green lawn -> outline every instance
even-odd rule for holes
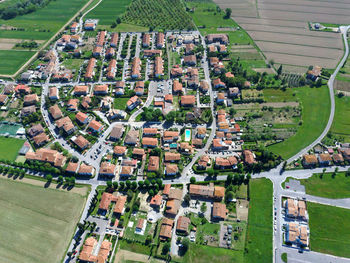
[[[223,33],[228,34],[230,41],[230,45],[239,44],[249,44],[253,45],[253,40],[249,36],[244,30],[230,31],[218,31],[217,28],[222,27],[236,27],[239,25],[231,19],[224,19],[224,10],[220,13],[216,11],[217,5],[210,1],[206,2],[198,1],[194,1],[192,2],[186,2],[187,7],[194,8],[194,12],[189,14],[192,16],[194,22],[199,29],[202,34],[205,35],[212,33]],[[202,27],[205,26],[205,28]]]
[[[10,75],[15,73],[29,58],[33,56],[35,52],[33,51],[27,51],[7,50],[0,50],[0,74],[8,74]]]
[[[254,179],[250,181],[250,200],[248,220],[248,224],[245,253],[245,262],[249,263],[254,262],[272,262],[272,235],[273,231],[272,222],[272,209],[273,205],[272,203],[273,187],[271,182],[267,179]]]
[[[345,140],[350,140],[350,118],[348,117],[350,113],[350,98],[345,96],[341,98],[337,96],[335,96],[335,102],[336,106],[335,110],[335,114],[331,129],[330,131],[334,134],[339,136],[344,137]]]
[[[341,172],[336,174],[337,175],[333,178],[331,173],[325,173],[323,176],[319,174],[315,174],[311,177],[306,179],[299,180],[305,187],[306,193],[312,195],[328,198],[350,198],[350,177],[346,177],[345,172]]]
[[[146,246],[142,244],[134,242],[132,243],[128,243],[128,242],[124,240],[120,240],[118,243],[120,247],[120,249],[123,249],[137,253],[148,255],[150,254],[150,249],[151,247]]]
[[[309,202],[307,205],[307,209],[309,214],[310,240],[310,249],[313,251],[344,257],[350,257],[350,210],[336,207],[318,204]]]
[[[131,2],[131,0],[121,0],[117,1],[113,0],[102,0],[102,2],[94,9],[86,15],[87,20],[88,19],[99,19],[99,25],[110,25],[114,22],[116,22],[116,18],[124,13],[127,7]]]
[[[149,31],[149,29],[148,27],[144,27],[136,25],[129,24],[123,23],[119,24],[118,25],[118,26],[114,28],[109,28],[108,30],[112,32],[144,32]]]
[[[125,110],[126,108],[126,104],[129,99],[130,98],[115,98],[114,101],[114,108],[116,109]]]
[[[15,160],[18,154],[18,152],[21,148],[23,146],[24,140],[20,139],[13,138],[9,137],[0,137],[0,159],[6,160],[13,161]]]
[[[1,262],[19,262],[34,263],[61,262],[65,252],[71,240],[73,232],[79,219],[85,200],[84,196],[75,193],[71,193],[53,189],[49,189],[20,182],[17,182],[6,179],[0,179],[0,190],[1,194],[0,205],[0,212],[2,216],[0,222],[0,246]]]
[[[292,95],[296,93],[293,92],[293,89],[287,89],[284,91],[283,91],[279,89],[264,89],[263,92],[264,96],[264,100],[267,102],[286,102],[295,101],[297,100],[296,96],[294,96]]]
[[[330,101],[328,87],[315,88],[303,87],[301,88],[294,88],[292,89],[301,104],[302,110],[302,124],[295,135],[280,143],[268,147],[270,151],[282,156],[285,160],[286,159],[292,156],[315,140],[322,132],[328,121],[330,109]]]
[[[199,245],[191,243],[188,251],[183,258],[183,262],[200,263],[204,262],[219,263],[237,263],[244,262],[243,255],[242,251],[228,250],[228,249],[212,247],[208,246]]]

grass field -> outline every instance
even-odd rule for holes
[[[267,102],[284,102],[297,101],[297,97],[292,95],[296,93],[293,92],[293,89],[287,89],[284,91],[283,91],[279,89],[264,89],[263,92],[264,96],[264,100]]]
[[[126,108],[126,104],[129,99],[130,98],[115,98],[114,101],[114,108],[116,109],[125,110]]]
[[[350,244],[350,210],[336,207],[318,204],[309,202],[307,205],[309,216],[310,238],[310,246],[311,250],[332,255],[344,257],[350,257],[350,252],[349,248]]]
[[[281,156],[286,159],[292,156],[315,140],[322,132],[328,121],[330,109],[330,101],[328,87],[314,88],[304,87],[302,88],[294,88],[293,91],[301,104],[302,110],[302,125],[299,126],[297,133],[283,142],[267,147],[273,152]]]
[[[257,262],[272,262],[272,235],[273,231],[272,224],[272,201],[273,187],[271,182],[267,179],[254,179],[250,181],[250,203],[248,219],[248,224],[245,253],[244,257],[246,263]]]
[[[350,118],[348,117],[350,113],[350,98],[345,96],[341,98],[337,96],[335,96],[335,103],[336,105],[335,110],[335,114],[334,118],[330,132],[336,135],[343,137],[345,141],[349,141],[350,139]]]
[[[21,148],[23,146],[24,140],[14,138],[8,137],[10,138],[4,137],[0,137],[0,159],[14,161],[16,158],[18,154],[18,152]]]
[[[350,177],[346,177],[345,172],[341,172],[336,174],[337,175],[333,178],[331,173],[326,173],[322,176],[319,174],[315,174],[309,178],[300,180],[301,184],[305,185],[305,189],[307,194],[328,198],[350,198]]]
[[[243,255],[242,251],[237,251],[220,248],[205,246],[200,245],[191,243],[188,251],[184,257],[182,262],[200,263],[204,262],[219,263],[237,263],[244,262]]]
[[[0,179],[0,190],[1,194],[0,203],[0,212],[2,215],[0,222],[0,248],[1,262],[19,262],[34,263],[61,262],[63,256],[72,236],[73,231],[78,220],[84,203],[84,197],[81,195],[36,186],[24,183],[11,181],[6,179]]]
[[[86,18],[91,19],[99,19],[99,25],[110,25],[114,22],[116,22],[116,18],[124,13],[127,7],[131,2],[131,0],[121,0],[117,1],[113,0],[102,0],[102,2],[94,9],[86,15]]]
[[[16,72],[35,52],[33,51],[25,51],[5,50],[0,50],[0,73],[3,74],[12,74]]]

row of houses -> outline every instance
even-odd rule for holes
[[[313,168],[317,166],[317,165],[322,166],[329,166],[333,163],[336,165],[343,165],[345,161],[348,162],[350,161],[350,148],[340,148],[337,153],[330,154],[329,152],[316,155],[317,154],[308,154],[304,155],[302,159],[302,163],[305,168]]]

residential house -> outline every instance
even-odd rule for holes
[[[163,218],[162,225],[161,223],[159,238],[163,241],[170,240],[172,236],[172,230],[174,223],[174,221],[170,219],[166,218]]]
[[[174,80],[173,83],[173,93],[176,94],[182,94],[183,90],[183,86],[182,85],[178,80]]]
[[[24,107],[23,107],[21,111],[21,117],[24,117],[28,116],[33,113],[36,112],[36,108],[35,105],[30,106]]]
[[[118,157],[124,156],[125,155],[127,151],[127,147],[123,146],[118,146],[117,144],[114,148],[113,152],[115,156],[116,155]]]
[[[92,120],[88,126],[88,130],[90,130],[95,133],[100,133],[102,131],[103,127],[103,125],[99,122],[95,120]]]
[[[124,129],[123,125],[115,125],[112,130],[109,138],[112,141],[117,141],[121,139],[123,135],[124,131]]]
[[[118,45],[119,35],[118,33],[114,33],[111,35],[110,46],[116,48],[117,48]]]
[[[141,100],[138,96],[134,96],[130,98],[127,102],[127,109],[130,111],[137,107],[137,106],[141,104]]]
[[[186,107],[193,107],[195,106],[195,102],[196,100],[194,95],[184,95],[182,96],[181,97],[181,106]]]
[[[142,47],[145,48],[149,47],[150,45],[150,34],[144,33],[142,37]]]
[[[161,205],[163,199],[161,195],[157,194],[158,195],[153,196],[150,201],[150,206],[154,208],[159,209]]]
[[[88,86],[84,86],[79,85],[75,86],[73,91],[74,95],[78,96],[83,95],[87,95],[88,91]]]
[[[164,157],[165,162],[176,162],[180,161],[181,157],[181,154],[179,153],[169,152],[165,152]]]
[[[139,57],[134,57],[132,61],[131,74],[131,78],[136,79],[141,78],[141,61]]]
[[[316,155],[311,154],[307,154],[303,156],[303,160],[302,161],[303,165],[305,168],[309,168],[316,167],[316,166],[318,162]]]
[[[44,133],[44,129],[40,123],[38,124],[36,124],[32,126],[32,127],[27,130],[27,133],[29,137],[33,137],[38,135],[42,133]]]
[[[114,79],[116,75],[117,69],[116,70],[117,61],[114,59],[112,59],[109,63],[107,70],[107,79]]]
[[[158,133],[158,129],[156,128],[144,128],[143,131],[143,136],[149,136],[153,137],[151,136],[156,136]]]
[[[66,161],[66,157],[57,151],[55,150],[41,148],[34,152],[27,152],[25,156],[26,160],[33,161],[37,161],[47,163],[49,163],[56,167],[63,167]]]
[[[67,110],[70,111],[74,112],[78,110],[78,106],[79,100],[77,99],[69,99],[67,103]]]
[[[89,120],[87,115],[84,113],[79,111],[75,116],[78,123],[82,124],[84,124],[82,125],[87,124],[88,120]]]
[[[330,154],[328,153],[323,153],[318,156],[318,161],[321,167],[322,166],[330,166],[332,162],[332,158]]]
[[[158,156],[150,156],[149,159],[148,165],[148,169],[146,169],[150,172],[155,172],[159,170],[159,160],[160,160]]]
[[[165,44],[165,37],[164,33],[160,32],[157,35],[156,43],[156,47],[159,49],[164,48]]]
[[[0,97],[0,105],[5,105],[6,104],[8,100],[8,96],[3,94],[1,94]]]
[[[189,218],[184,216],[179,216],[179,217],[177,221],[176,228],[176,232],[179,233],[187,235],[189,234],[189,227],[191,223],[191,222]]]
[[[97,95],[107,95],[108,93],[108,85],[104,85],[106,84],[102,85],[98,85],[94,86],[94,94]]]
[[[155,57],[154,70],[154,74],[155,78],[159,78],[164,75],[163,70],[163,61],[161,57],[160,56],[156,56],[158,57]]]
[[[222,44],[227,45],[229,40],[227,35],[225,34],[208,34],[206,37],[206,42],[209,44],[218,42]]]
[[[139,137],[139,131],[137,130],[130,130],[126,136],[125,137],[124,143],[128,145],[136,145],[138,141]]]
[[[50,87],[49,90],[49,99],[52,100],[58,100],[59,98],[58,90],[57,87]]]
[[[187,55],[189,56],[185,56],[184,59],[184,64],[188,66],[195,66],[196,64],[196,56],[194,55]]]
[[[78,175],[83,176],[89,176],[89,177],[93,176],[94,172],[94,167],[90,165],[84,164],[86,163],[81,163],[81,164],[78,171]]]
[[[163,142],[166,143],[171,143],[178,140],[179,136],[179,132],[177,131],[164,131],[163,136]]]
[[[78,146],[78,148],[82,151],[86,149],[87,147],[88,149],[89,144],[90,144],[88,140],[86,139],[81,135],[78,136],[73,140],[74,144]]]
[[[226,204],[217,202],[214,202],[213,205],[212,212],[212,216],[213,220],[222,221],[220,220],[225,220],[227,216],[228,210],[226,208]]]
[[[237,165],[238,162],[236,158],[237,157],[231,156],[226,158],[220,157],[216,157],[215,162],[215,167],[218,169],[235,169]]]
[[[57,104],[54,105],[49,108],[49,110],[50,114],[53,119],[56,120],[62,118],[63,115],[61,110],[60,109]]]
[[[79,163],[69,162],[65,171],[67,173],[71,174],[75,174],[78,170],[79,167]]]
[[[44,133],[41,133],[32,138],[34,142],[37,147],[40,147],[44,145],[49,141],[49,137]]]
[[[244,150],[243,152],[244,162],[249,165],[256,163],[256,161],[253,153],[249,150]]]
[[[103,177],[113,177],[115,176],[116,166],[113,164],[109,162],[102,162],[100,166],[99,175]]]
[[[38,94],[29,94],[24,96],[24,100],[23,105],[26,106],[33,105],[37,103],[38,101],[39,103],[39,99],[37,95]]]
[[[175,164],[168,164],[170,163],[166,164],[165,171],[165,175],[168,176],[176,176],[178,172],[178,166]]]
[[[88,65],[86,69],[85,78],[91,80],[93,78],[94,74],[94,69],[96,64],[96,60],[95,58],[91,58],[88,63]],[[84,95],[86,95],[85,93]]]

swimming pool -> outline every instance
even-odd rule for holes
[[[170,148],[177,148],[177,143],[171,143],[170,146]]]
[[[185,131],[185,140],[186,142],[190,141],[191,137],[191,130],[187,129]]]

